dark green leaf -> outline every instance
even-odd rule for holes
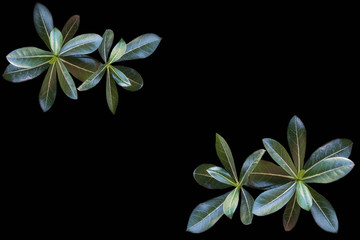
[[[211,167],[213,168],[209,168],[207,171],[211,176],[220,182],[222,182],[222,183],[234,186],[237,186],[234,180],[230,174],[227,171],[220,167]]]
[[[228,188],[231,186],[230,185],[220,182],[211,176],[207,171],[209,169],[216,166],[212,164],[202,164],[195,169],[193,174],[194,178],[198,184],[206,188],[211,189],[223,189]]]
[[[310,157],[305,164],[304,169],[308,169],[316,163],[324,159],[332,157],[342,157],[347,158],[350,156],[352,148],[353,143],[351,140],[347,139],[335,139],[317,149]]]
[[[38,48],[34,47],[23,47],[25,48],[20,48],[13,51],[8,54],[6,58],[13,65],[20,68],[32,68],[37,67],[45,63],[45,62],[49,62],[52,59],[53,55],[51,52],[42,50]]]
[[[295,192],[296,188],[296,182],[290,182],[282,186],[269,190],[266,191],[260,194],[256,199],[253,206],[253,214],[257,215],[258,216],[264,216],[272,213],[277,211],[283,207],[291,198]]]
[[[56,97],[57,87],[56,69],[55,64],[51,64],[49,68],[41,87],[39,95],[39,99],[40,105],[43,111],[45,112],[49,110],[52,106],[54,103]]]
[[[229,172],[232,177],[236,182],[238,181],[236,169],[234,161],[230,148],[224,138],[222,137],[218,134],[216,134],[216,151],[219,158],[225,169]]]
[[[229,195],[226,198],[223,204],[223,210],[225,215],[231,219],[238,205],[239,201],[239,187],[237,187],[232,191],[231,191]]]
[[[107,60],[111,47],[113,43],[114,35],[113,31],[109,29],[107,29],[103,35],[103,39],[101,44],[98,49],[100,55],[104,62],[107,62]]]
[[[248,182],[248,178],[249,176],[253,171],[259,162],[261,158],[265,152],[265,150],[261,149],[260,149],[251,154],[244,162],[239,176],[240,180],[239,179],[240,186]]]
[[[60,85],[63,91],[69,98],[73,99],[77,99],[77,92],[75,84],[73,80],[68,71],[64,65],[59,59],[55,64],[56,64],[57,72]]]
[[[102,78],[105,73],[106,67],[106,65],[102,64],[101,64],[96,72],[90,76],[87,80],[82,83],[78,88],[79,91],[83,91],[88,90],[92,88],[98,84]]]
[[[198,205],[192,212],[189,219],[187,226],[187,231],[194,233],[200,233],[205,231],[212,227],[221,217],[224,213],[223,212],[223,204],[225,200],[229,193],[225,193],[225,194],[207,201]]]
[[[73,76],[81,81],[84,81],[97,71],[101,63],[97,60],[87,55],[78,55],[76,56],[72,56],[64,57],[60,59],[64,64],[68,70]]]
[[[55,28],[51,31],[50,36],[50,42],[51,50],[53,51],[54,55],[58,55],[60,51],[63,41],[63,37],[61,32],[56,28]]]
[[[155,51],[159,44],[161,40],[161,38],[155,34],[149,33],[150,34],[145,34],[138,37],[133,40],[127,44],[127,46],[126,53],[117,61],[124,61],[137,59],[141,59],[145,58],[149,56]]]
[[[263,143],[266,149],[275,162],[276,162],[289,174],[294,177],[296,177],[296,170],[293,162],[285,148],[278,142],[275,140],[269,138],[265,138],[264,140],[263,138]]]
[[[328,200],[318,193],[313,189],[310,187],[308,187],[311,193],[313,200],[311,211],[313,217],[318,226],[322,228],[323,230],[334,233],[337,233],[338,229],[338,220],[334,209]]]
[[[117,61],[119,59],[123,56],[125,52],[127,47],[125,42],[122,38],[115,46],[111,52],[110,54],[109,61],[110,64]]]
[[[116,85],[114,81],[111,77],[109,69],[107,69],[106,80],[106,97],[108,106],[111,112],[115,115],[118,103],[118,93]]]
[[[299,205],[297,203],[296,193],[286,205],[285,210],[283,216],[283,224],[285,231],[291,231],[295,226],[298,220],[300,213],[301,210]]]
[[[64,44],[69,41],[69,40],[73,38],[73,37],[76,33],[79,27],[80,21],[80,17],[79,15],[75,15],[68,19],[68,20],[65,24],[62,30],[63,40],[63,44]]]
[[[123,88],[129,91],[137,91],[141,89],[143,85],[143,80],[140,74],[135,70],[131,68],[122,66],[112,66],[114,67],[121,71],[126,76],[129,81],[131,85],[128,86],[122,85]]]
[[[243,188],[241,188],[241,198],[240,213],[240,217],[241,221],[244,225],[248,225],[251,224],[253,217],[252,211],[253,209],[254,200],[252,196]]]
[[[312,203],[312,197],[310,192],[306,185],[301,181],[298,181],[296,188],[296,192],[297,202],[300,207],[305,210],[308,211],[311,209]]]
[[[36,67],[30,68],[20,68],[9,64],[5,71],[3,75],[4,79],[16,83],[25,81],[30,80],[35,78],[45,71],[49,66],[48,62],[43,63],[43,64]]]
[[[50,34],[54,27],[53,20],[52,16],[49,10],[43,5],[39,3],[36,3],[33,14],[33,18],[35,27],[38,34],[48,47],[50,49],[51,49],[50,42]]]
[[[294,116],[290,121],[288,126],[287,135],[288,142],[290,150],[295,167],[298,173],[303,167],[306,148],[306,130],[304,125],[300,119],[296,116]]]
[[[319,161],[306,170],[304,175],[302,179],[308,183],[329,183],[337,180],[343,177],[349,173],[352,169],[354,167],[354,163],[350,160],[346,158],[340,157],[332,157],[330,158],[326,158]]]
[[[61,57],[62,56],[70,56],[82,54],[89,54],[97,50],[100,45],[102,41],[102,37],[97,34],[82,34],[70,40],[65,44],[63,46],[60,52]]]
[[[122,87],[126,86],[130,86],[131,84],[129,80],[126,75],[117,68],[114,67],[110,65],[111,74],[113,78],[118,85]]]

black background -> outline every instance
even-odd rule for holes
[[[132,239],[144,236],[160,239],[217,239],[221,236],[241,238],[252,236],[256,239],[266,236],[281,239],[293,239],[312,233],[328,239],[343,239],[356,233],[358,166],[345,178],[330,184],[312,186],[331,202],[339,218],[339,234],[332,234],[322,231],[314,222],[310,213],[302,211],[298,224],[292,232],[284,232],[282,225],[282,210],[267,217],[255,217],[251,226],[241,225],[238,210],[231,221],[224,216],[212,229],[199,235],[186,232],[186,225],[191,212],[198,204],[223,193],[223,190],[208,190],[197,185],[192,176],[193,170],[202,163],[220,164],[215,151],[215,132],[221,134],[229,143],[239,171],[244,159],[255,150],[263,148],[261,138],[272,137],[287,146],[286,135],[287,124],[293,115],[300,117],[306,126],[308,135],[307,157],[320,146],[335,138],[348,138],[354,141],[353,154],[349,157],[357,164],[359,156],[358,71],[358,44],[355,6],[326,3],[322,4],[266,4],[258,2],[252,4],[218,3],[195,4],[189,1],[146,2],[132,1],[60,1],[41,1],[52,13],[55,26],[61,29],[68,18],[76,13],[82,17],[78,34],[95,33],[102,35],[106,29],[114,30],[116,42],[122,38],[127,42],[144,33],[153,32],[164,38],[155,53],[146,59],[122,63],[137,70],[144,78],[144,86],[139,92],[131,93],[119,88],[119,105],[115,116],[107,109],[104,80],[93,90],[79,93],[79,99],[75,101],[66,97],[59,88],[55,103],[48,113],[43,113],[38,102],[38,95],[44,74],[33,80],[18,84],[0,80],[2,141],[1,145],[2,163],[3,207],[6,232],[15,240],[20,236],[35,236],[39,238],[72,237],[92,237],[100,239],[113,239],[121,237]],[[36,1],[10,1],[2,5],[1,26],[1,72],[7,67],[6,55],[13,50],[24,46],[46,47],[35,31],[31,15]],[[260,192],[250,189],[255,198]],[[100,59],[96,51],[91,55]],[[263,159],[271,160],[267,153]]]

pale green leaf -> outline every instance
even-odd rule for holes
[[[296,116],[295,116],[290,120],[287,131],[287,135],[288,143],[294,164],[297,172],[299,172],[303,168],[305,155],[306,147],[306,130],[304,125],[300,119]]]
[[[97,50],[100,45],[102,41],[102,37],[97,34],[82,34],[70,40],[66,43],[63,46],[61,50],[59,55],[64,56],[70,56],[82,54],[89,54]]]
[[[35,28],[38,34],[48,47],[50,49],[51,49],[50,42],[50,34],[54,27],[53,20],[52,16],[49,10],[43,5],[39,3],[36,3],[33,13],[33,17]]]
[[[253,217],[253,213],[252,213],[254,201],[253,197],[251,196],[249,192],[248,192],[243,188],[241,188],[241,196],[240,213],[240,217],[241,221],[244,225],[248,225],[251,224]]]
[[[230,174],[227,171],[220,167],[215,167],[217,166],[210,168],[207,171],[211,176],[220,182],[222,182],[222,183],[234,186],[237,186],[234,180]]]
[[[302,181],[298,181],[296,188],[296,192],[297,202],[300,207],[305,210],[308,211],[311,209],[312,205],[312,197],[310,192],[306,185]]]
[[[55,64],[51,64],[49,68],[47,73],[42,84],[39,95],[39,99],[40,105],[43,111],[45,112],[49,110],[52,106],[54,103],[56,97],[57,87],[56,69]]]
[[[49,66],[49,62],[46,62],[36,67],[28,68],[20,68],[15,66],[11,64],[8,65],[3,75],[4,79],[8,80],[8,81],[16,83],[25,81],[30,80],[35,78],[45,71]]]
[[[110,65],[110,71],[113,78],[118,85],[122,87],[126,87],[131,85],[130,81],[129,80],[125,74],[120,70],[117,68]]]
[[[77,94],[77,90],[74,82],[68,71],[64,65],[59,59],[55,64],[56,64],[58,78],[59,80],[60,86],[63,91],[69,98],[73,99],[77,99],[78,95]]]
[[[55,28],[51,31],[50,36],[50,42],[51,50],[53,51],[54,55],[58,55],[60,51],[63,41],[63,37],[61,31],[56,28]]]
[[[107,29],[104,33],[102,37],[103,37],[103,39],[98,49],[100,55],[104,62],[107,62],[107,60],[111,47],[113,43],[114,35],[113,31],[111,29]]]
[[[9,62],[13,65],[20,68],[32,68],[37,67],[45,63],[45,62],[49,62],[52,59],[53,55],[51,52],[47,51],[34,47],[23,47],[25,48],[20,48],[13,51],[9,53],[6,57]]]
[[[118,93],[116,85],[114,81],[111,77],[109,69],[108,68],[106,75],[106,97],[108,106],[111,112],[115,115],[118,103]]]
[[[114,47],[110,54],[109,61],[110,64],[117,61],[119,59],[123,56],[125,52],[127,47],[125,42],[122,38]]]
[[[197,183],[202,186],[209,189],[223,189],[228,188],[231,186],[230,185],[220,182],[210,175],[207,171],[209,169],[216,166],[212,164],[202,164],[196,168],[193,173],[193,176]]]
[[[102,64],[101,64],[96,72],[91,75],[87,80],[82,83],[78,88],[79,91],[85,91],[90,89],[97,85],[100,81],[105,73],[106,67],[106,65]]]
[[[229,172],[232,177],[236,182],[238,181],[236,169],[234,161],[230,148],[224,138],[218,134],[216,134],[216,151],[219,158],[225,169]]]
[[[264,149],[260,149],[251,154],[244,162],[240,172],[239,179],[240,186],[248,182],[248,178],[249,176],[253,171],[259,162],[265,151]]]
[[[226,198],[223,204],[223,210],[225,215],[231,219],[232,219],[234,213],[238,205],[239,201],[239,187],[236,187],[235,189],[230,192],[230,193]]]
[[[141,89],[143,85],[143,80],[140,74],[135,70],[131,68],[123,66],[114,66],[112,67],[116,68],[122,72],[126,76],[130,83],[129,87],[125,84],[120,85],[126,90],[131,91],[137,91]]]

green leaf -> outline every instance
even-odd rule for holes
[[[230,148],[224,138],[222,137],[218,134],[216,134],[216,150],[218,157],[220,160],[225,169],[230,173],[232,177],[236,182],[238,181],[237,174],[234,161]]]
[[[264,140],[263,138],[263,143],[266,149],[275,162],[276,162],[289,174],[294,177],[296,177],[296,170],[293,162],[285,148],[278,142],[275,140],[269,138],[265,138]]]
[[[109,69],[107,69],[106,80],[106,97],[108,106],[111,112],[115,115],[118,103],[118,93],[116,85],[110,74]]]
[[[40,75],[49,67],[49,64],[50,63],[46,62],[36,67],[28,68],[20,68],[15,66],[11,64],[8,65],[3,75],[4,79],[8,80],[8,81],[16,83],[25,81],[33,79]]]
[[[215,167],[217,166],[210,168],[207,171],[211,176],[220,182],[233,186],[237,186],[234,180],[230,174],[227,171],[220,167]]]
[[[114,35],[113,31],[109,29],[108,29],[104,32],[103,37],[103,39],[101,44],[99,48],[98,49],[99,52],[101,57],[104,61],[105,62],[107,62],[107,60],[111,47],[113,43]]]
[[[220,182],[210,175],[207,171],[209,169],[216,166],[212,164],[202,164],[196,168],[193,173],[193,176],[197,183],[202,186],[209,189],[223,189],[228,188],[231,186],[230,185]]]
[[[223,204],[223,210],[225,215],[231,219],[232,219],[234,213],[238,205],[239,201],[239,187],[237,187],[232,191],[231,191],[229,195],[226,198]]]
[[[285,210],[283,216],[283,224],[285,231],[291,231],[295,226],[298,220],[300,213],[301,209],[297,202],[296,194],[294,194],[294,195],[286,205]]]
[[[20,48],[13,51],[9,53],[6,57],[9,62],[13,65],[17,67],[24,68],[32,68],[37,67],[45,63],[45,62],[49,62],[53,56],[52,52],[42,50],[38,48],[34,47],[23,47],[25,48]]]
[[[244,162],[239,176],[240,180],[239,179],[240,186],[248,182],[248,178],[250,174],[251,174],[259,162],[265,151],[264,149],[260,149],[251,154]]]
[[[51,49],[50,42],[50,34],[54,27],[53,20],[52,16],[49,10],[43,5],[39,3],[36,3],[33,13],[33,17],[35,28],[38,34],[48,47],[50,49]]]
[[[60,52],[61,57],[62,56],[70,56],[82,54],[89,54],[97,50],[100,45],[102,41],[102,37],[97,34],[82,34],[70,40],[65,44],[63,46]]]
[[[139,36],[127,44],[127,46],[126,53],[117,61],[124,61],[137,59],[141,59],[145,58],[149,56],[155,51],[159,44],[161,40],[161,38],[155,34],[150,33]]]
[[[194,233],[200,233],[204,232],[209,229],[222,217],[223,213],[223,204],[225,200],[229,193],[225,193],[225,194],[202,203],[195,207],[190,216],[187,226],[187,231]]]
[[[117,68],[114,67],[110,65],[111,74],[117,84],[122,87],[126,86],[130,86],[131,83],[130,82],[126,75]]]
[[[241,198],[240,213],[240,217],[241,221],[244,225],[248,225],[251,224],[253,217],[252,211],[253,209],[254,200],[252,196],[243,188],[241,188]]]
[[[73,37],[76,33],[79,27],[80,23],[80,17],[79,15],[75,15],[68,19],[68,20],[65,24],[62,30],[63,40],[63,44],[64,44],[69,41],[69,40],[73,38]]]
[[[248,179],[248,184],[252,187],[256,188],[265,189],[277,187],[294,180],[294,178],[288,175],[289,174],[282,169],[282,168],[275,164],[271,162],[263,160],[260,160],[256,167]]]
[[[306,148],[306,130],[304,125],[300,119],[296,116],[295,116],[290,120],[287,131],[287,135],[288,143],[294,164],[297,171],[298,173],[303,167]]]
[[[51,31],[50,36],[50,42],[51,50],[53,51],[54,55],[58,55],[60,51],[63,41],[63,37],[61,32],[56,28],[55,28]]]
[[[331,158],[326,158],[319,161],[306,170],[304,175],[302,179],[308,183],[329,183],[337,180],[343,177],[349,173],[352,169],[354,167],[354,163],[350,160],[346,158],[340,157],[333,157]]]
[[[308,187],[312,196],[313,204],[311,210],[312,215],[315,221],[323,230],[334,233],[337,233],[338,229],[338,220],[334,209],[328,200],[318,193],[313,189],[310,187]]]
[[[295,192],[296,188],[296,182],[290,182],[288,183],[283,185],[279,187],[269,190],[266,191],[260,194],[256,199],[253,206],[253,214],[257,215],[258,216],[264,216],[272,213],[277,211],[283,207],[291,198]]]
[[[57,87],[56,69],[55,64],[51,64],[49,68],[47,73],[42,84],[39,95],[39,99],[40,105],[43,111],[45,112],[49,110],[52,106],[54,103],[56,97]]]
[[[68,71],[64,65],[60,60],[57,60],[56,65],[59,82],[61,87],[63,91],[69,98],[73,99],[77,99],[77,92],[75,84],[73,80]]]
[[[82,83],[78,88],[79,91],[85,91],[90,89],[97,85],[100,81],[105,73],[106,67],[106,65],[102,64],[101,64],[96,72],[90,76],[87,80]]]
[[[84,81],[97,71],[101,63],[97,60],[87,55],[79,55],[75,56],[71,56],[60,58],[60,59],[68,70],[73,76],[81,81]]]
[[[112,67],[116,68],[122,72],[126,76],[129,81],[131,85],[127,86],[124,84],[121,86],[125,89],[132,92],[137,91],[141,89],[143,85],[143,80],[140,74],[135,70],[131,68],[122,66],[114,66]]]
[[[115,46],[111,52],[109,59],[109,64],[115,62],[123,56],[125,52],[127,47],[125,42],[122,38]]]
[[[311,209],[312,205],[312,197],[310,192],[306,185],[301,181],[298,181],[296,188],[296,192],[297,202],[300,207],[305,210],[308,211]]]
[[[312,154],[305,164],[304,169],[308,169],[315,164],[320,161],[327,158],[334,157],[342,157],[347,158],[350,156],[352,148],[353,143],[351,140],[347,139],[335,139],[324,145],[319,148],[314,152]]]

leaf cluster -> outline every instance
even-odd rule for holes
[[[74,37],[79,27],[80,21],[80,15],[71,16],[64,26],[61,31],[55,27],[52,15],[48,8],[38,2],[34,7],[33,16],[34,24],[37,33],[47,46],[48,50],[43,50],[36,47],[25,47],[17,49],[9,53],[6,58],[10,62],[3,75],[4,79],[16,83],[33,79],[47,71],[40,90],[39,97],[40,106],[44,112],[48,111],[54,104],[57,92],[57,82],[59,82],[61,89],[70,99],[78,99],[78,90],[81,91],[87,90],[95,86],[101,79],[105,71],[107,72],[106,96],[109,109],[115,114],[118,103],[118,93],[115,83],[127,90],[134,91],[141,89],[143,82],[142,78],[138,72],[131,68],[122,66],[112,66],[115,62],[146,58],[154,52],[161,41],[160,37],[154,34],[144,34],[136,38],[127,44],[122,38],[110,53],[114,37],[112,30],[107,29],[102,37],[95,33],[85,34]],[[96,51],[97,49],[105,63],[103,64],[94,58],[87,55]],[[74,77],[84,83],[77,88],[73,78]]]
[[[263,138],[263,145],[275,163],[261,159],[266,150],[259,150],[250,155],[245,161],[237,179],[234,161],[229,147],[225,141],[220,135],[216,134],[216,148],[217,154],[225,169],[209,164],[202,164],[194,170],[194,178],[200,185],[209,189],[222,189],[232,186],[236,188],[232,191],[198,205],[192,212],[189,219],[187,230],[194,233],[204,232],[214,225],[223,214],[231,218],[239,202],[239,192],[241,192],[241,204],[240,211],[241,221],[245,224],[250,224],[253,215],[264,216],[276,212],[285,206],[283,217],[283,224],[285,231],[290,231],[295,227],[302,209],[310,211],[315,221],[319,227],[326,231],[334,233],[338,232],[338,220],[334,209],[326,198],[309,186],[310,183],[330,183],[347,175],[355,165],[349,158],[353,143],[348,139],[335,139],[324,145],[311,154],[308,160],[304,164],[307,136],[305,126],[298,117],[294,116],[289,123],[287,131],[287,136],[290,153],[276,140],[269,138]],[[247,186],[257,189],[264,190],[255,200],[242,187]]]

